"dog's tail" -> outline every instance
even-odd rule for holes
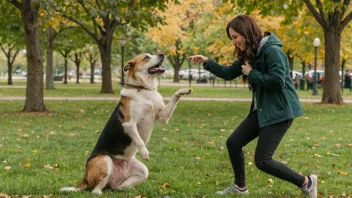
[[[87,179],[83,179],[81,183],[82,184],[77,185],[79,186],[73,187],[64,187],[59,190],[62,192],[75,192],[86,189],[88,185],[87,181],[85,180]]]

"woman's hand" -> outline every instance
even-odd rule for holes
[[[207,62],[209,59],[206,57],[202,55],[191,55],[193,56],[189,56],[188,58],[192,63],[196,63],[197,64]]]
[[[249,73],[252,69],[251,65],[246,61],[244,65],[240,66],[242,67],[242,72],[244,75],[248,75]]]

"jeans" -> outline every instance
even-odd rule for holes
[[[257,113],[257,111],[254,111],[242,122],[228,138],[226,144],[233,169],[235,178],[235,184],[242,188],[246,185],[245,180],[245,162],[242,147],[246,145],[253,140],[258,137],[257,146],[255,152],[255,164],[259,170],[276,177],[294,184],[300,188],[305,181],[305,177],[296,172],[284,164],[280,162],[273,160],[272,157],[281,140],[291,125],[294,120],[289,120],[268,126],[264,128],[259,128]]]

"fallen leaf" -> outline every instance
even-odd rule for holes
[[[220,129],[220,132],[225,132],[227,130],[223,129]]]
[[[0,194],[0,198],[11,198],[6,194]]]
[[[214,145],[216,143],[214,142],[207,142],[211,145]]]
[[[267,180],[268,183],[273,184],[274,183],[273,178],[272,180],[271,178]]]
[[[175,131],[178,132],[181,130],[178,128],[176,128]]]
[[[168,139],[164,137],[162,139],[165,141],[169,140]]]
[[[143,196],[140,195],[136,195],[138,196],[134,196],[134,198],[141,198]]]
[[[30,163],[26,164],[22,167],[26,168],[30,168],[30,164],[28,164]]]
[[[98,134],[100,133],[100,130],[96,130],[95,133]]]
[[[218,149],[223,150],[225,148],[222,146]]]
[[[17,148],[16,153],[20,153],[21,152],[19,148],[18,150]]]
[[[170,184],[169,183],[165,183],[161,186],[164,190],[165,189],[168,187],[170,187]]]
[[[318,147],[319,145],[318,144],[314,144],[313,147]]]
[[[334,147],[338,147],[336,148],[340,147],[340,144],[334,144]]]
[[[322,156],[318,154],[314,154],[313,157],[319,158],[323,157]]]
[[[348,175],[348,172],[343,172],[339,170],[338,173],[342,175]]]
[[[43,195],[43,198],[49,198],[53,196],[53,194],[48,194],[50,195]]]
[[[50,164],[46,164],[45,166],[44,164],[44,168],[53,169],[53,168]]]
[[[248,165],[251,166],[252,166],[252,162],[249,162]]]
[[[335,157],[339,157],[339,155],[337,154],[331,153],[327,153],[327,155],[334,156]]]
[[[351,144],[347,144],[346,146],[348,147],[352,147],[352,142]]]
[[[13,167],[10,166],[5,166],[5,170],[9,170]],[[1,198],[1,195],[0,197]]]
[[[200,185],[202,183],[200,182],[196,182],[196,184]]]
[[[49,134],[51,135],[55,135],[56,133],[53,131],[52,130]]]
[[[34,150],[31,152],[36,153],[38,152],[38,150]]]
[[[76,135],[77,134],[71,133],[69,133],[68,136],[72,137]]]
[[[201,158],[198,156],[195,157],[196,160],[200,160]]]

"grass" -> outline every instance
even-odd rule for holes
[[[100,94],[101,87],[100,83],[93,84],[89,84],[89,81],[85,80],[78,84],[73,83],[75,82],[69,82],[69,84],[63,84],[60,82],[55,82],[55,89],[44,89],[44,97],[73,97],[77,96],[98,97],[118,97],[121,87],[117,81],[113,81],[113,88],[114,94]],[[221,98],[225,97],[236,98],[251,98],[251,91],[247,90],[249,89],[241,84],[239,84],[236,89],[234,83],[230,86],[227,82],[226,88],[225,85],[219,85],[215,84],[215,87],[209,86],[197,86],[197,84],[193,82],[192,87],[193,91],[192,95],[186,96],[184,97],[200,97]],[[176,86],[171,86],[163,85],[163,82],[161,82],[161,86],[157,89],[165,96],[170,96],[181,87],[189,87],[188,83],[175,83]],[[25,96],[26,92],[25,87],[20,87],[18,88],[0,88],[0,97],[9,96]],[[299,97],[303,99],[322,99],[323,89],[319,88],[317,97],[312,95],[312,90],[297,90]],[[344,89],[344,91],[341,95],[343,99],[352,99],[352,92],[348,89]],[[26,85],[24,81],[16,81],[14,86],[24,86]],[[0,85],[6,85],[5,81],[0,81]]]
[[[45,101],[46,106],[53,112],[44,114],[24,114],[20,112],[24,105],[24,101],[0,101],[0,193],[12,195],[32,195],[32,197],[41,197],[46,194],[55,197],[97,197],[88,191],[73,193],[61,193],[57,191],[62,187],[77,185],[83,177],[85,162],[118,101]],[[138,185],[133,189],[119,192],[104,189],[102,197],[146,197],[150,198],[167,196],[176,198],[191,197],[222,197],[214,194],[215,191],[225,189],[233,180],[233,175],[225,144],[227,138],[248,113],[250,102],[181,101],[168,125],[157,124],[147,148],[150,152],[150,161],[141,160],[149,169],[149,178],[145,183]],[[352,195],[352,155],[351,138],[352,120],[351,116],[352,105],[334,106],[326,106],[308,103],[302,103],[305,115],[296,119],[277,150],[273,158],[284,163],[303,174],[316,173],[319,177],[319,191],[320,197]],[[254,165],[255,140],[244,148],[246,161],[247,183],[251,194],[247,197],[303,197],[300,191],[293,185],[261,172]],[[217,89],[194,87],[196,97],[216,97],[221,94],[244,96],[238,89],[222,88]],[[161,87],[162,95],[169,95],[180,87]],[[82,94],[85,85],[75,85],[76,94]],[[93,93],[100,88],[87,88],[87,93]],[[62,88],[50,90],[53,95]],[[0,88],[2,94],[7,92]],[[74,96],[74,92],[68,94]],[[141,159],[138,153],[137,158]]]

